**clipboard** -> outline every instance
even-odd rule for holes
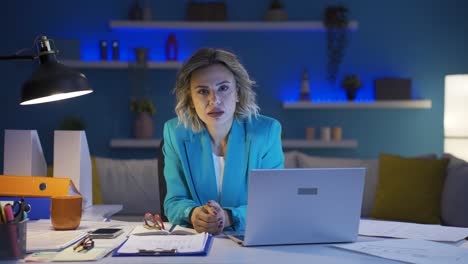
[[[213,237],[211,234],[207,234],[207,238],[203,250],[194,252],[178,252],[174,250],[169,250],[151,251],[131,253],[119,253],[119,251],[122,247],[127,242],[129,238],[128,238],[120,245],[114,250],[112,256],[115,257],[143,257],[150,256],[148,257],[169,256],[206,256],[210,250],[213,242]],[[158,236],[152,236],[155,237],[160,237]],[[166,237],[165,235],[161,237]],[[189,236],[191,235],[186,235]]]

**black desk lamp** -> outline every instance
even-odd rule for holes
[[[39,68],[35,71],[29,79],[25,81],[22,87],[21,100],[20,105],[26,105],[43,103],[81,96],[94,91],[89,87],[88,80],[85,75],[70,68],[58,62],[56,56],[57,51],[51,48],[49,40],[46,36],[41,36],[39,48],[35,42],[35,44],[39,51],[38,55],[21,55],[17,54],[10,56],[0,56],[0,60],[33,60],[39,58],[40,62]]]

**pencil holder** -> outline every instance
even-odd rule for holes
[[[0,224],[0,259],[19,259],[24,258],[26,251],[26,238],[27,224],[27,220],[16,223],[6,223]]]

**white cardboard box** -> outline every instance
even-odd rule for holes
[[[5,130],[4,145],[4,174],[7,175],[30,176],[47,176],[47,164],[44,157],[42,147],[36,130]]]
[[[56,130],[54,133],[54,160],[53,164],[54,168],[54,177],[63,177],[71,179],[80,192],[83,198],[83,209],[92,206],[93,199],[92,192],[92,165],[85,131],[62,131]]]

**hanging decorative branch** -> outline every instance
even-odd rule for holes
[[[342,61],[344,54],[344,50],[347,44],[347,30],[348,22],[347,15],[348,9],[342,6],[330,6],[325,9],[324,18],[323,22],[327,29],[327,53],[328,57],[327,72],[327,78],[331,83],[335,83],[337,79],[340,65]]]

